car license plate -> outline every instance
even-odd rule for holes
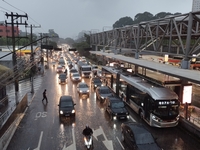
[[[65,116],[71,116],[69,114],[65,114]]]
[[[120,117],[120,119],[125,119],[125,117]]]

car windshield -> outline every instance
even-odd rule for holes
[[[113,102],[111,105],[112,108],[124,108],[124,103],[122,102]]]
[[[66,75],[64,74],[62,74],[58,77],[61,78],[66,78]]]
[[[74,70],[70,70],[70,72],[77,72],[77,70],[73,69]]]
[[[101,94],[108,94],[112,92],[108,89],[101,89],[100,93],[101,91]]]
[[[77,77],[81,75],[78,74],[73,74],[73,77]]]
[[[151,134],[149,133],[142,133],[140,134],[136,134],[135,136],[136,144],[139,145],[146,144],[150,144],[155,143],[153,138]]]
[[[92,82],[97,83],[101,83],[101,80],[98,78],[96,78],[92,80],[94,81]]]
[[[62,107],[72,107],[73,105],[72,101],[62,101],[60,105]]]
[[[88,85],[86,84],[81,84],[80,83],[79,88],[88,88]]]

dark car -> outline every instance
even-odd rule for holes
[[[102,86],[102,82],[100,78],[95,77],[91,79],[91,88],[93,86],[94,89],[100,86]]]
[[[151,133],[146,129],[145,128],[142,124],[134,122],[128,122],[126,123],[122,123],[121,126],[122,137],[122,141],[125,142],[129,149],[130,148],[132,150],[161,150],[161,149],[157,144]]]
[[[113,92],[109,87],[105,86],[100,86],[102,87],[97,87],[96,92],[96,97],[99,101],[100,99],[100,102],[104,102],[107,97],[109,96],[113,96],[114,94]]]
[[[59,74],[59,77],[58,77],[60,81],[60,84],[65,83],[66,83],[66,81],[67,77],[65,73],[63,73]]]
[[[73,100],[72,96],[64,95],[65,96],[61,96],[59,102],[58,107],[59,105],[59,116],[62,117],[60,116],[64,116],[68,117],[73,116],[75,117],[75,110],[74,105],[76,105]]]
[[[116,120],[117,119],[125,119],[129,118],[129,113],[125,107],[125,103],[118,97],[114,96],[110,96],[106,98],[106,111],[110,114],[111,118],[112,119]]]
[[[75,68],[71,68],[73,69],[70,69],[70,77],[71,77],[73,73],[78,73],[78,72]]]

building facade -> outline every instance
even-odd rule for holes
[[[193,0],[192,8],[192,12],[200,11],[200,0]]]
[[[8,37],[6,36],[11,37],[12,37],[12,27],[10,26],[6,26],[5,23],[1,22],[0,23],[0,37]],[[14,26],[14,34],[15,36],[19,36],[19,28],[16,26]]]

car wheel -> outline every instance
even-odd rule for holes
[[[121,136],[121,140],[124,142],[125,141],[124,134],[122,131]]]

